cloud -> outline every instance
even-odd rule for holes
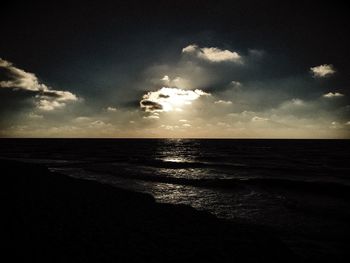
[[[150,100],[146,99],[144,99],[140,101],[140,105],[141,109],[147,112],[159,111],[163,111],[163,107],[160,103]],[[145,98],[145,94],[144,97]]]
[[[116,109],[118,108],[109,106],[108,108],[107,106],[107,111],[110,112],[115,112],[118,110]]]
[[[155,120],[159,119],[159,116],[155,115],[150,115],[148,116],[144,116],[143,119],[146,119]]]
[[[333,98],[342,97],[345,95],[337,92],[330,92],[323,95],[324,98]]]
[[[336,71],[333,66],[334,65],[327,64],[322,65],[313,67],[310,68],[311,72],[315,78],[322,78],[327,77],[334,74]]]
[[[43,119],[43,115],[39,115],[32,112],[28,114],[28,117],[32,119]]]
[[[82,116],[78,116],[80,117],[76,117],[73,121],[73,122],[82,123],[91,121],[91,118],[90,117]]]
[[[258,116],[254,116],[251,120],[252,122],[256,122],[267,121],[270,119],[261,117]]]
[[[168,75],[164,75],[162,79],[160,79],[166,82],[169,82],[170,80],[169,76]]]
[[[232,87],[237,87],[237,88],[242,86],[242,83],[238,81],[231,81],[230,85],[234,86]]]
[[[49,99],[49,98],[53,98],[58,101],[74,101],[78,100],[77,96],[74,94],[68,91],[51,90],[47,89],[48,90],[43,91],[39,94],[41,98],[45,97]]]
[[[338,121],[333,121],[329,127],[331,129],[339,129],[343,128],[343,125],[342,124],[337,122]]]
[[[141,102],[140,100],[140,105],[141,109],[147,112],[166,112],[173,111],[185,105],[191,104],[191,102],[196,100],[202,96],[210,96],[210,94],[198,89],[194,90],[186,90],[175,88],[163,87],[157,91],[153,91],[149,92],[143,96]]]
[[[198,57],[199,58],[208,61],[216,63],[223,62],[227,62],[242,63],[242,58],[237,52],[226,50],[222,50],[216,47],[205,47],[201,48],[197,45],[196,44],[192,44],[182,49],[182,53]]]
[[[0,81],[0,88],[8,88],[21,89],[33,91],[43,91],[48,90],[48,87],[43,84],[40,84],[36,76],[32,73],[25,72],[24,70],[14,67],[12,63],[8,61],[4,60],[0,58],[0,68],[1,68],[5,70],[5,75],[8,79]]]
[[[178,88],[187,89],[190,85],[189,81],[186,79],[179,76],[172,78],[167,75],[165,75],[160,79],[161,81],[160,83],[158,79],[152,80],[153,84],[158,85],[164,85],[167,87]]]
[[[298,109],[304,106],[306,106],[306,103],[301,99],[297,98],[293,98],[293,99],[286,101],[283,102],[280,106],[280,110],[289,110]]]
[[[180,126],[174,125],[176,126],[168,125],[164,125],[164,124],[160,126],[160,128],[164,128],[163,129],[172,131],[180,128],[178,127]]]
[[[59,108],[63,108],[66,104],[62,102],[56,101],[54,100],[40,99],[36,104],[38,108],[38,109],[46,111],[51,111]]]
[[[37,76],[15,67],[8,61],[0,60],[0,74],[7,73],[0,76],[1,86],[0,93],[0,135],[7,136],[64,136],[91,137],[95,136],[142,137],[255,137],[349,137],[349,120],[350,106],[346,97],[338,99],[329,99],[348,95],[330,90],[325,90],[324,83],[304,75],[295,75],[295,69],[291,69],[287,61],[287,68],[282,65],[280,58],[274,54],[262,55],[250,51],[239,54],[229,47],[225,50],[212,48],[207,43],[204,48],[192,44],[184,48],[178,59],[161,60],[161,64],[153,63],[142,67],[142,71],[126,72],[126,78],[116,78],[114,74],[100,76],[95,80],[100,82],[102,92],[96,92],[88,103],[80,104],[68,111],[62,111],[71,102],[79,100],[76,95],[68,91],[53,89],[40,82]],[[336,122],[344,127],[336,130],[332,122]],[[10,118],[6,110],[13,108],[16,114],[11,113]],[[8,100],[9,96],[16,97],[16,101]],[[106,86],[118,87],[110,91]],[[183,47],[176,46],[177,52]],[[126,90],[121,88],[126,86],[131,87]],[[104,85],[106,78],[109,85]],[[29,116],[30,111],[36,114]]]
[[[214,102],[216,104],[227,105],[231,105],[232,103],[232,101],[219,100]]]
[[[68,91],[56,90],[49,87],[44,84],[39,82],[38,78],[32,73],[27,72],[14,66],[11,62],[4,60],[0,58],[0,69],[4,72],[0,77],[0,88],[5,89],[10,89],[14,91],[14,92],[23,91],[29,92],[28,95],[34,97],[35,103],[38,109],[45,111],[51,111],[56,109],[65,107],[67,102],[77,101],[78,97],[74,94]]]
[[[98,120],[97,120],[93,121],[94,122],[89,123],[88,127],[91,128],[99,128],[97,129],[101,128],[105,129],[106,128],[111,128],[112,126],[112,124],[108,123],[103,122],[105,121]]]

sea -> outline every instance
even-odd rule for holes
[[[349,247],[350,221],[350,140],[224,139],[0,139],[0,158],[41,164],[56,172],[77,178],[93,180],[120,188],[151,194],[157,202],[188,205],[200,210],[207,211],[221,218],[242,224],[249,224],[262,227],[275,234],[296,251],[302,253],[329,253],[342,256]]]

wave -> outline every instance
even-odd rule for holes
[[[223,170],[238,171],[259,171],[259,173],[263,174],[270,171],[275,172],[283,172],[287,174],[292,174],[295,176],[301,175],[304,176],[309,174],[307,173],[317,173],[317,175],[327,175],[331,174],[335,177],[342,177],[347,178],[350,171],[348,168],[341,168],[325,166],[315,165],[300,165],[296,166],[295,163],[288,164],[274,163],[256,164],[250,163],[228,162],[217,162],[195,161],[168,161],[153,159],[155,160],[139,160],[130,162],[129,164],[135,166],[157,168],[174,169],[203,168]]]
[[[252,186],[282,188],[297,191],[306,191],[314,193],[328,194],[350,197],[350,185],[337,181],[319,181],[320,177],[315,176],[315,170],[319,176],[323,174],[328,175],[331,173],[333,178],[340,177],[349,178],[345,170],[334,168],[330,170],[324,167],[319,167],[315,168],[309,167],[275,167],[251,166],[239,163],[221,163],[199,162],[186,161],[176,162],[160,160],[148,161],[137,160],[122,162],[115,162],[94,160],[86,162],[82,161],[53,160],[47,159],[26,159],[25,161],[39,163],[54,167],[69,168],[78,167],[84,170],[99,174],[103,173],[126,179],[133,179],[151,182],[174,184],[187,186],[229,189],[233,189],[239,187],[247,187]],[[144,173],[142,170],[143,167],[175,169],[202,168],[219,168],[222,170],[227,168],[231,171],[240,169],[256,171],[259,177],[254,176],[245,178],[183,178],[160,175],[155,172],[154,174]],[[285,178],[277,177],[271,177],[271,173],[265,173],[272,170],[282,172]],[[127,171],[123,168],[129,168],[134,167]],[[308,177],[314,179],[309,181]],[[5,158],[8,159],[16,159],[14,158]],[[24,161],[24,157],[20,159]]]
[[[184,178],[164,176],[153,174],[155,175],[146,174],[136,170],[123,171],[104,170],[103,173],[107,173],[116,177],[128,179],[134,179],[148,182],[172,184],[187,186],[211,188],[230,189],[255,186],[256,187],[266,187],[280,189],[299,191],[306,191],[311,193],[330,194],[336,196],[350,197],[350,185],[337,182],[328,181],[306,180],[295,178],[291,179],[283,178],[261,177],[239,178],[202,178],[198,179],[190,178]],[[88,170],[96,173],[100,173],[103,171],[89,168]]]

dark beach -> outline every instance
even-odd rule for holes
[[[110,262],[114,261],[125,262],[188,262],[192,261],[213,262],[293,262],[300,261],[278,238],[269,233],[267,229],[226,221],[205,212],[198,211],[188,206],[163,204],[156,203],[152,196],[120,189],[92,181],[81,180],[50,172],[44,167],[32,164],[1,160],[7,202],[9,209],[5,214],[10,215],[10,245],[14,258],[29,262]]]
[[[200,260],[206,262],[287,262],[346,262],[350,257],[349,241],[350,195],[348,158],[350,145],[348,141],[260,140],[123,140],[25,139],[19,140],[3,139],[0,149],[0,158],[5,189],[4,194],[12,232],[9,236],[12,255],[24,261],[76,262],[147,261],[151,262]]]

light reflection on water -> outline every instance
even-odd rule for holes
[[[165,162],[169,162],[182,163],[189,162],[189,160],[184,158],[178,157],[168,157],[161,159],[161,160]]]
[[[253,221],[257,218],[262,218],[257,214],[261,213],[261,208],[266,206],[264,199],[256,192],[246,188],[231,190],[226,190],[219,191],[215,189],[165,183],[150,182],[119,177],[108,174],[87,172],[86,170],[78,168],[54,168],[49,170],[63,173],[76,178],[82,178],[90,180],[95,180],[100,182],[114,185],[121,188],[128,189],[153,195],[157,202],[165,203],[189,205],[199,210],[203,210],[208,211],[221,218],[234,219],[241,219]]]
[[[198,179],[213,178],[213,175],[208,172],[208,170],[196,168],[176,169],[159,168],[156,172],[158,176],[169,177],[179,178],[190,179]]]
[[[195,147],[198,145],[194,145],[192,141],[181,139],[167,139],[162,142],[156,150],[156,156],[158,156],[158,159],[167,162],[185,163],[188,162],[195,162],[200,154],[199,147]]]
[[[119,187],[152,194],[158,202],[176,204],[182,204],[189,205],[197,209],[208,211],[222,218],[239,219],[251,221],[259,220],[270,209],[283,209],[276,202],[275,198],[265,193],[260,192],[248,187],[240,187],[229,189],[222,189],[207,187],[197,187],[190,185],[169,183],[157,181],[160,178],[172,178],[197,180],[206,179],[222,179],[245,178],[244,174],[242,175],[241,170],[230,169],[229,171],[224,170],[219,167],[203,166],[201,160],[203,153],[196,142],[184,140],[168,140],[160,142],[154,150],[153,157],[156,162],[147,163],[135,163],[135,165],[121,165],[120,161],[111,165],[105,162],[100,165],[94,164],[94,173],[78,175],[89,179],[101,181],[105,183],[111,183]],[[140,179],[133,179],[132,174],[138,176],[142,175]],[[148,178],[154,178],[150,180],[145,180]]]
[[[270,197],[264,196],[257,192],[249,188],[240,188],[227,190],[211,188],[172,184],[168,183],[142,182],[142,187],[144,187],[145,191],[152,194],[158,202],[189,205],[200,210],[206,210],[222,218],[247,219],[254,222],[255,218],[260,218],[257,214],[262,212],[261,207],[270,207],[272,200]],[[244,175],[236,171],[231,171],[227,174],[222,170],[216,168],[212,169],[208,167],[202,168],[195,168],[191,167],[179,168],[182,164],[186,165],[191,164],[202,164],[201,159],[205,153],[201,151],[200,143],[189,140],[179,139],[165,140],[157,147],[155,157],[159,160],[165,163],[174,163],[174,165],[180,165],[176,169],[173,167],[168,168],[158,167],[145,167],[142,172],[158,177],[167,177],[189,179],[209,179],[244,178]]]
[[[18,147],[18,142],[13,146],[0,148],[9,152],[5,156],[27,159],[29,157],[38,162],[47,164],[49,167],[58,168],[72,176],[112,184],[119,187],[152,194],[158,202],[177,204],[186,204],[201,210],[207,210],[220,217],[245,219],[251,222],[256,222],[274,226],[279,222],[288,222],[301,217],[293,205],[304,206],[304,197],[294,193],[290,190],[283,188],[279,189],[272,179],[287,180],[291,179],[300,181],[313,179],[343,183],[348,182],[349,166],[346,158],[339,158],[350,149],[341,142],[281,141],[239,140],[192,140],[173,139],[169,140],[152,140],[70,141],[66,144],[56,141],[28,141],[27,148]],[[226,183],[231,182],[227,187],[221,187],[220,183]],[[201,180],[206,184],[199,184],[193,180]],[[339,207],[339,200],[332,208]],[[305,199],[310,202],[315,199]],[[293,209],[288,210],[291,204]],[[325,207],[327,202],[322,203]]]
[[[234,191],[218,191],[214,189],[206,188],[201,188],[189,186],[160,183],[155,183],[151,184],[145,181],[144,185],[147,192],[152,194],[158,202],[164,203],[181,204],[189,205],[199,210],[205,210],[210,212],[221,218],[238,219],[242,219],[254,222],[257,218],[261,218],[261,207],[269,207],[271,200],[267,202],[265,198],[262,198],[261,194],[249,189],[241,189]]]

